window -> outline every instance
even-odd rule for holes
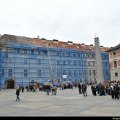
[[[93,72],[94,77],[96,74],[94,69]]]
[[[82,54],[80,52],[79,57],[82,58]]]
[[[95,58],[95,55],[92,55],[92,58]]]
[[[27,77],[28,76],[28,72],[27,69],[24,69],[24,77]]]
[[[84,75],[87,75],[87,70],[84,70]]]
[[[115,73],[115,77],[118,77],[118,73]]]
[[[82,70],[79,70],[79,76],[82,76]]]
[[[31,54],[34,54],[34,50],[31,50]]]
[[[11,77],[12,77],[12,69],[8,69],[8,76]]]
[[[68,70],[68,76],[71,76],[71,70]]]
[[[62,52],[62,56],[65,56],[65,54],[66,53]]]
[[[45,55],[47,55],[47,50],[42,50],[42,54]]]
[[[26,49],[23,51],[25,55],[26,53],[27,55],[27,50]]]
[[[38,51],[38,54],[41,54],[41,51]]]
[[[85,60],[84,62],[84,66],[87,66],[87,62]]]
[[[108,64],[106,61],[106,64],[105,62],[107,68]]]
[[[63,62],[63,65],[65,65],[65,59]]]
[[[79,61],[78,60],[78,65],[81,66],[81,62]]]
[[[4,76],[4,70],[3,68],[1,72],[2,76],[3,78]]]
[[[9,63],[12,63],[12,58],[9,58]]]
[[[113,52],[114,57],[116,54],[116,52]]]
[[[8,48],[8,50],[7,48],[8,52],[12,53],[10,52],[12,52],[12,48]]]
[[[109,55],[106,55],[106,59],[108,60],[109,59]]]
[[[60,54],[60,52],[57,52],[57,56],[61,55]]]
[[[60,77],[60,70],[57,70],[57,77]]]
[[[78,71],[74,70],[74,77],[77,77],[77,72]]]
[[[69,59],[68,64],[69,67],[71,65],[71,61]]]
[[[120,60],[118,60],[118,66],[120,66]]]
[[[54,68],[52,71],[51,69],[51,73],[53,74],[50,75],[54,76],[55,72]]]
[[[90,67],[90,62],[88,62],[88,66]]]
[[[84,53],[82,56],[84,59],[86,57]]]
[[[106,70],[106,76],[108,76],[108,70]]]
[[[41,77],[41,69],[38,69],[38,77]]]
[[[20,49],[17,49],[17,53],[19,54],[20,53]]]
[[[24,59],[24,65],[27,65],[27,59]]]
[[[70,57],[70,53],[68,53],[68,57]]]
[[[77,54],[73,53],[73,57],[76,57],[76,55]]]
[[[66,70],[63,70],[63,75],[66,75]]]
[[[68,57],[68,52],[65,52],[65,56]]]
[[[89,74],[91,77],[91,70],[89,70]]]
[[[114,61],[114,68],[117,68],[117,61]]]
[[[58,59],[57,61],[57,65],[59,66],[60,65],[60,61]]]
[[[76,66],[76,61],[73,61],[73,66]]]
[[[42,60],[38,59],[38,65],[41,65],[41,61]]]
[[[93,67],[95,67],[95,61],[93,61]]]
[[[90,80],[90,84],[92,82],[91,78]]]

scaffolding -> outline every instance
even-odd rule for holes
[[[6,43],[2,43],[4,47],[2,47],[2,53],[1,57],[2,61],[1,63],[2,65],[1,69],[4,69],[4,77],[2,78],[2,82],[7,80],[8,79],[15,79],[16,81],[16,85],[25,85],[29,84],[31,80],[37,80],[42,82],[47,81],[52,81],[52,83],[57,79],[63,79],[63,71],[66,71],[67,80],[71,80],[71,81],[75,80],[79,80],[82,79],[83,81],[83,77],[90,77],[83,71],[87,71],[88,69],[88,67],[83,66],[84,61],[85,62],[89,59],[82,56],[84,54],[88,55],[92,55],[94,54],[93,51],[80,51],[73,49],[69,49],[60,47],[60,48],[51,47],[48,45],[38,45],[13,42],[8,42]],[[52,51],[54,51],[53,54],[57,54],[58,51],[61,54],[57,56],[53,55],[52,56]],[[68,74],[69,70],[71,72],[70,77]],[[38,64],[38,62],[40,59],[42,63]],[[58,77],[56,70],[57,71],[60,72]],[[79,63],[80,61],[82,65],[82,66],[78,65]],[[57,64],[57,60],[58,61],[60,62],[58,66]],[[71,65],[68,64],[68,62],[69,60]],[[73,63],[78,64],[74,66]],[[65,53],[70,53],[70,55],[68,54]],[[62,63],[65,62],[65,65]],[[81,53],[81,57],[79,56]],[[38,76],[38,72],[39,70],[39,74]],[[77,74],[76,76],[73,74]],[[64,53],[65,55],[62,54]],[[74,55],[75,53],[75,57]],[[79,70],[79,74],[78,72]]]

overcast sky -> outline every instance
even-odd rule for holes
[[[118,45],[120,42],[120,0],[0,0],[0,34],[9,34],[30,37],[35,37],[39,36],[41,38],[45,38],[50,40],[55,39],[57,39],[61,41],[72,41],[75,43],[77,43],[94,44],[94,40],[95,34],[96,33],[100,40],[100,45],[107,47],[112,47]]]

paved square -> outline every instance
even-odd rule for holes
[[[83,95],[79,93],[77,88],[72,90],[71,89],[61,90],[58,89],[57,94],[58,95],[52,95],[50,92],[50,96],[46,95],[46,92],[36,90],[38,91],[35,92],[26,92],[20,93],[20,97],[21,101],[16,102],[15,99],[16,99],[15,90],[16,89],[9,89],[0,91],[0,116],[120,116],[120,100],[112,100],[111,96],[108,95],[104,96],[94,96],[92,95],[90,86],[89,85],[87,92],[88,90],[88,95],[87,97],[83,97]]]

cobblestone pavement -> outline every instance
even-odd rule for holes
[[[41,91],[31,92],[26,92],[20,93],[20,97],[21,101],[15,101],[16,97],[15,93],[15,89],[9,89],[0,91],[0,116],[111,116],[120,116],[120,100],[112,100],[111,96],[108,95],[104,96],[93,96],[91,92],[90,85],[88,88],[88,95],[89,96],[85,97],[81,94],[78,93],[78,88],[71,90],[72,89],[60,90],[58,88],[57,95],[52,95],[50,92],[50,96],[46,95],[46,92]]]

